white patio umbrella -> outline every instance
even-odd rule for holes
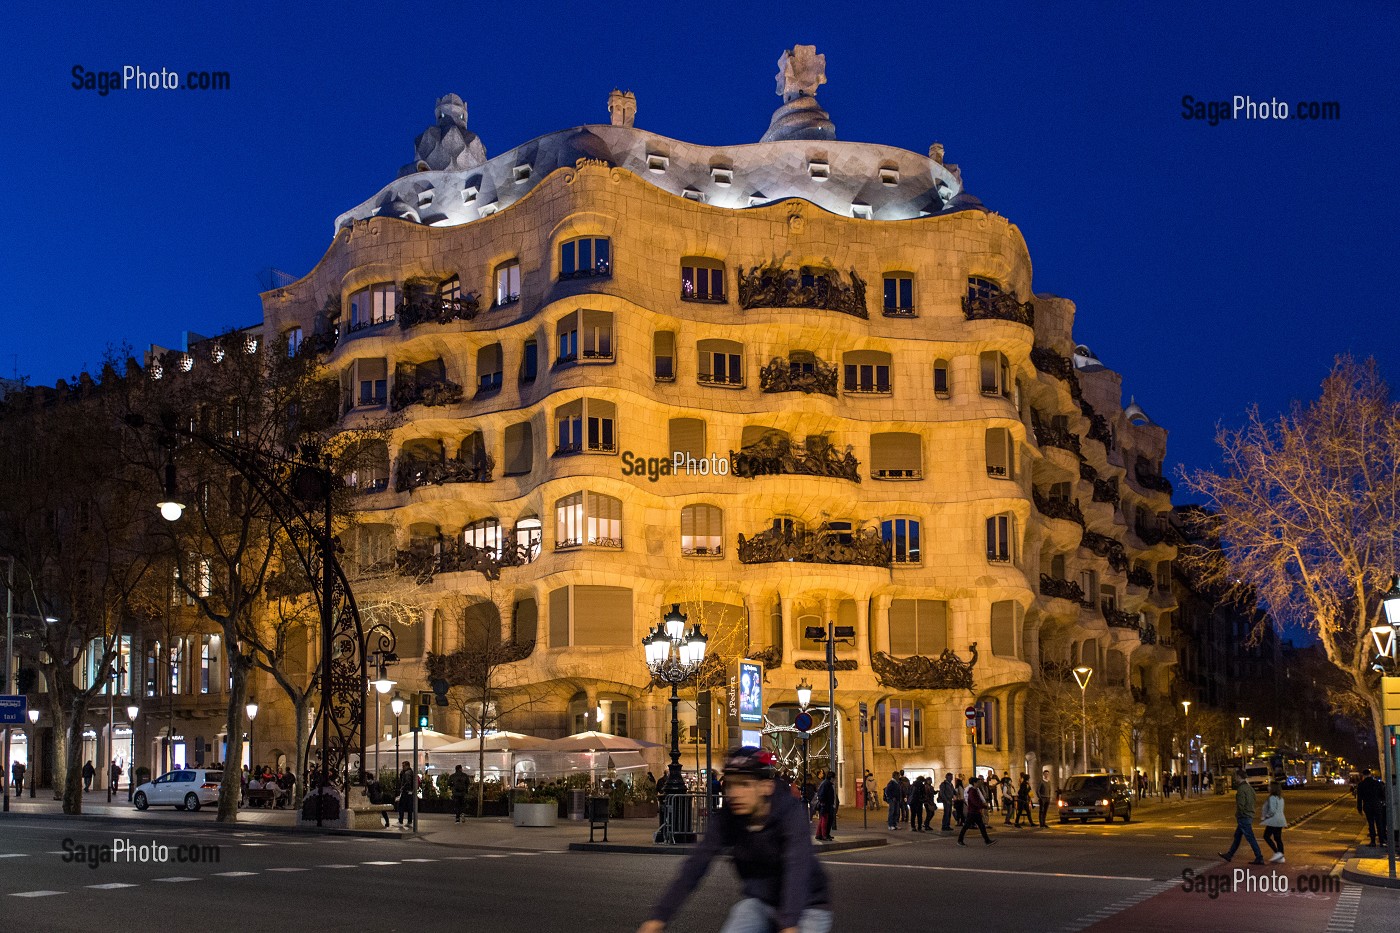
[[[551,750],[559,752],[581,752],[589,754],[590,779],[596,779],[596,756],[600,753],[627,752],[638,752],[644,749],[662,747],[657,743],[595,731],[586,731],[556,740],[551,745]]]

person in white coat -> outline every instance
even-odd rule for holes
[[[1282,837],[1282,831],[1288,825],[1284,810],[1284,801],[1282,791],[1282,785],[1278,782],[1273,782],[1270,787],[1270,795],[1264,803],[1261,813],[1261,819],[1265,828],[1263,834],[1264,841],[1274,850],[1274,855],[1270,858],[1270,862],[1279,863],[1286,862]]]

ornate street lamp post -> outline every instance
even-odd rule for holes
[[[37,772],[35,768],[35,761],[34,748],[37,742],[37,723],[40,717],[40,711],[36,708],[30,708],[27,713],[31,727],[28,748],[28,762],[27,777],[29,781],[30,798],[36,797],[35,786],[37,782]]]
[[[810,729],[801,729],[802,750],[801,765],[800,789],[804,801],[807,801],[808,771],[808,745]],[[813,687],[809,684],[804,676],[796,689],[800,709],[802,713],[806,713],[810,704]]]
[[[128,802],[132,801],[134,792],[137,754],[137,750],[140,746],[137,736],[137,723],[140,710],[139,704],[135,703],[133,695],[133,702],[127,705],[126,709],[131,736],[130,742],[132,753],[127,764],[128,786]]]
[[[259,705],[255,697],[250,696],[244,710],[249,722],[248,739],[248,751],[250,774],[253,768],[257,767],[258,763],[253,753],[254,727],[254,722],[259,709]]]
[[[670,763],[667,774],[658,787],[658,794],[664,801],[672,796],[687,793],[680,761],[679,736],[679,686],[698,672],[705,658],[708,639],[702,632],[698,621],[688,633],[685,628],[688,616],[680,611],[679,604],[672,604],[671,610],[663,617],[663,622],[655,628],[642,640],[647,664],[654,678],[670,684],[671,723]],[[663,818],[668,812],[663,805]]]
[[[1084,773],[1089,770],[1087,730],[1087,686],[1094,670],[1090,667],[1082,665],[1073,669],[1073,673],[1081,691],[1081,719],[1082,733],[1081,737],[1083,768]]]
[[[405,706],[405,702],[400,693],[396,692],[390,702],[391,710],[395,718],[395,753],[394,768],[397,774],[400,765],[399,757],[400,753],[400,718]]]
[[[1382,694],[1387,693],[1387,685],[1395,683],[1395,677],[1387,675],[1387,671],[1394,672],[1397,662],[1397,635],[1400,631],[1400,575],[1392,575],[1390,588],[1381,597],[1381,608],[1387,624],[1372,627],[1370,631],[1378,653],[1373,668],[1381,672]],[[1395,753],[1393,747],[1397,727],[1387,722],[1383,725],[1385,738],[1380,749],[1386,793],[1386,847],[1388,854],[1389,876],[1393,883],[1397,876],[1396,834],[1397,828],[1396,805],[1400,804],[1395,791],[1396,771]]]

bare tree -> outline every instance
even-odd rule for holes
[[[1216,432],[1223,460],[1219,470],[1203,470],[1186,476],[1187,487],[1211,500],[1206,530],[1224,546],[1189,548],[1186,559],[1227,596],[1246,602],[1257,599],[1280,625],[1291,623],[1318,635],[1329,659],[1345,677],[1344,689],[1368,709],[1378,748],[1384,748],[1378,676],[1373,669],[1369,628],[1375,623],[1379,597],[1397,566],[1400,519],[1400,407],[1393,401],[1373,359],[1362,363],[1341,356],[1323,383],[1320,397],[1307,404],[1295,403],[1288,413],[1270,420],[1251,408],[1243,427]]]

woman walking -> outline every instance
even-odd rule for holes
[[[1282,830],[1288,825],[1284,810],[1284,803],[1281,783],[1273,782],[1270,786],[1270,794],[1263,806],[1261,816],[1264,827],[1263,839],[1276,853],[1270,858],[1269,862],[1280,863],[1286,862],[1282,837]]]

